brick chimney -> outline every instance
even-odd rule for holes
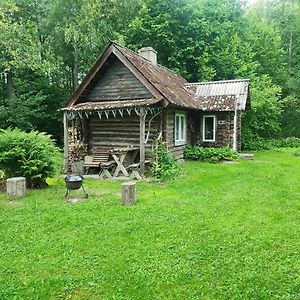
[[[157,52],[151,47],[142,47],[138,52],[138,54],[148,60],[153,64],[156,65],[157,63]]]

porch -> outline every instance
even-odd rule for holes
[[[135,172],[136,178],[143,177],[145,172],[145,166],[150,156],[151,147],[153,140],[162,132],[162,107],[149,104],[151,99],[140,101],[134,101],[135,106],[130,106],[128,101],[118,101],[104,102],[95,104],[87,103],[70,108],[63,109],[64,115],[64,173],[74,172],[77,166],[83,166],[87,157],[93,158],[100,152],[106,152],[108,161],[113,162],[111,170],[107,168],[104,172],[106,176],[114,178],[120,176],[125,178]],[[96,171],[103,177],[103,167]],[[97,167],[101,167],[100,163]]]

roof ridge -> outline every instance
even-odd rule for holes
[[[223,80],[215,81],[199,82],[188,83],[186,84],[187,86],[192,85],[190,86],[194,85],[198,85],[213,84],[227,83],[234,82],[250,82],[250,79],[234,79],[230,80]]]
[[[137,55],[147,63],[151,64],[153,66],[159,67],[173,73],[175,75],[186,81],[186,79],[179,74],[172,70],[158,63],[154,64],[152,63],[147,59],[142,56],[138,53],[132,50],[131,49],[121,45],[120,44],[113,41],[112,42],[112,43],[120,47],[126,51],[130,51],[132,54]]]

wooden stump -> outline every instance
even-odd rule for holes
[[[122,200],[121,200],[123,205],[134,205],[136,202],[136,183],[134,182],[127,182],[122,184]]]
[[[78,162],[73,162],[71,165],[71,170],[73,174],[83,175],[84,174],[84,170],[83,161],[76,161]]]
[[[7,194],[9,197],[24,196],[26,192],[26,181],[25,177],[14,177],[16,178],[11,178],[7,179]]]

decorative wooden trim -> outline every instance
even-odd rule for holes
[[[133,111],[136,115],[140,115],[139,109],[141,108],[137,107],[130,107],[128,108],[124,108],[112,109],[102,110],[86,111],[80,110],[82,111],[71,110],[63,112],[67,115],[67,119],[69,120],[76,119],[74,118],[78,117],[81,119],[86,118],[88,119],[93,113],[98,115],[99,119],[101,119],[104,117],[107,119],[111,117],[118,118],[118,117],[122,117],[124,116],[124,112],[128,112],[129,117]],[[143,107],[145,114],[156,114],[156,113],[161,111],[163,107]]]

